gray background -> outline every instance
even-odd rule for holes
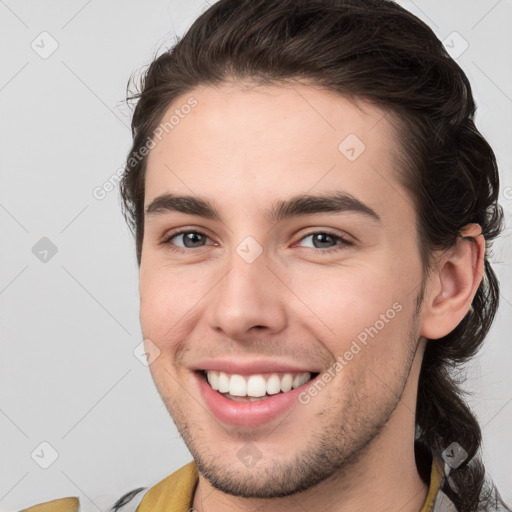
[[[1,160],[0,219],[2,234],[0,276],[1,323],[1,446],[0,511],[8,511],[58,497],[79,496],[86,510],[101,510],[101,495],[119,495],[137,486],[154,484],[192,459],[159,398],[146,367],[133,353],[142,340],[138,320],[137,268],[133,242],[120,212],[117,190],[107,192],[102,200],[93,195],[122,165],[130,144],[129,110],[122,104],[128,77],[181,34],[208,4],[200,1],[54,1],[37,2],[0,0],[0,100]],[[478,106],[477,125],[495,149],[502,175],[502,199],[509,227],[512,208],[511,144],[512,136],[511,1],[417,0],[400,2],[432,27],[440,38],[447,41],[471,80]],[[495,325],[479,358],[470,365],[466,388],[474,393],[469,399],[484,429],[483,456],[489,472],[511,503],[512,485],[510,478],[512,406],[512,346],[510,342],[512,305],[510,233],[508,229],[494,251],[495,266],[502,283],[502,303]]]

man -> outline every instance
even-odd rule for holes
[[[134,230],[140,271],[140,318],[152,377],[194,460],[150,489],[138,489],[118,501],[114,510],[163,511],[307,510],[356,511],[509,510],[484,479],[484,469],[478,457],[481,435],[477,420],[462,399],[448,368],[466,361],[482,343],[497,308],[498,284],[488,259],[488,247],[501,230],[502,214],[497,202],[499,178],[493,151],[473,124],[474,104],[468,79],[427,26],[391,1],[221,0],[205,12],[175,46],[152,63],[144,77],[132,123],[134,138],[121,188],[127,218]]]

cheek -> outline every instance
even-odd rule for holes
[[[196,275],[192,276],[183,271],[179,271],[165,266],[148,266],[141,267],[139,284],[140,304],[140,321],[144,338],[148,338],[163,349],[167,348],[180,339],[180,331],[186,332],[187,325],[194,316],[199,301],[202,294],[202,280]]]
[[[380,265],[366,266],[361,265],[336,269],[325,269],[314,274],[309,273],[307,279],[296,279],[294,283],[301,283],[296,295],[304,298],[309,310],[313,311],[316,315],[295,315],[302,323],[302,328],[312,331],[338,362],[342,376],[335,387],[360,393],[384,386],[394,390],[400,382],[414,347],[414,341],[411,337],[411,320],[414,314],[416,294],[410,292],[410,276],[405,280],[398,275],[400,267],[382,259]]]
[[[385,320],[395,317],[398,306],[392,307],[403,300],[403,288],[397,280],[390,279],[389,275],[376,269],[375,267],[360,265],[335,269],[320,269],[316,271],[303,273],[294,280],[296,293],[309,310],[306,318],[316,318],[316,322],[323,325],[333,338],[343,343],[356,337],[367,328],[373,326],[377,321],[381,327],[381,315],[385,315]]]

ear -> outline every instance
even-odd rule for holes
[[[468,224],[462,231],[456,242],[455,246],[442,253],[433,267],[427,280],[422,309],[420,334],[429,339],[438,339],[448,334],[459,324],[469,311],[473,299],[482,280],[484,270],[485,242],[481,228],[478,224]]]

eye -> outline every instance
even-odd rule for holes
[[[310,247],[323,253],[341,250],[347,246],[353,245],[353,243],[342,236],[332,233],[331,232],[319,232],[311,233],[302,238],[299,244],[305,247]]]
[[[173,248],[171,249],[181,251],[184,249],[190,249],[199,248],[207,245],[207,240],[211,241],[207,235],[197,230],[183,230],[178,232],[174,232],[163,241],[164,244],[169,244]]]

